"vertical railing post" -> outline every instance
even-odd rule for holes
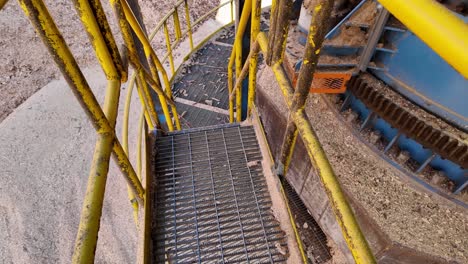
[[[247,112],[247,117],[249,117],[255,99],[256,85],[256,78],[258,58],[258,53],[254,53],[250,58],[249,75],[248,93]],[[261,0],[252,0],[251,23],[251,47],[253,47],[253,44],[256,42],[257,36],[260,31],[260,26],[261,4]]]
[[[277,62],[281,63],[283,59],[289,27],[290,14],[291,12],[293,1],[289,0],[278,0],[274,7],[273,11],[270,24],[274,26],[270,29],[268,49],[266,60],[267,65],[272,65]]]
[[[170,37],[168,26],[166,21],[164,21],[164,24],[163,24],[167,50],[170,64],[170,69],[172,74],[176,73],[175,72],[175,67],[173,58],[171,42]]]
[[[120,59],[115,45],[109,36],[104,37],[102,31],[106,32],[105,17],[96,18],[94,14],[104,14],[99,3],[95,2],[91,3],[87,1],[77,1],[77,5],[84,14],[80,13],[83,22],[87,24],[88,33],[93,39],[93,45],[108,79],[108,84],[103,110],[100,106],[63,38],[42,0],[19,0],[21,6],[45,44],[75,95],[92,121],[98,133],[98,137],[92,163],[77,236],[73,258],[73,263],[93,263],[102,211],[102,207],[110,157],[112,153],[125,178],[140,201],[144,199],[144,190],[135,172],[115,135],[114,129],[117,112],[120,89],[120,83],[124,69],[119,67]]]
[[[247,26],[247,23],[251,12],[252,4],[252,0],[245,0],[243,11],[237,25],[236,30],[236,35],[233,49],[230,56],[228,66],[228,91],[231,95],[233,90],[233,73],[232,68],[236,62],[236,75],[238,76],[242,70],[241,60],[238,66],[238,60],[237,53],[238,49],[242,50],[242,38],[237,37],[243,34]],[[239,123],[242,119],[242,107],[241,88],[236,89],[236,119]],[[229,104],[230,122],[234,122],[234,102],[231,100],[229,100]]]
[[[230,0],[230,7],[231,21],[234,21],[234,0]]]
[[[156,55],[145,33],[128,5],[126,1],[111,0],[114,4],[116,12],[122,12],[124,17],[124,25],[132,28],[138,38],[142,43],[146,57],[154,63],[162,76],[164,84],[164,94],[162,94],[158,91],[160,87],[157,83],[157,76],[148,76],[154,81],[153,83],[157,86],[151,85],[151,86],[158,94],[164,114],[166,118],[167,124],[170,131],[175,130],[168,110],[167,101],[172,99],[172,92],[169,80],[166,71]],[[180,121],[175,104],[171,104],[173,116],[177,129],[181,129]],[[139,61],[133,61],[133,66],[138,67]],[[165,23],[165,30],[168,31],[166,21]],[[152,82],[148,78],[147,82]],[[169,41],[169,48],[170,46],[170,39]],[[135,53],[135,51],[129,53]],[[135,56],[130,56],[131,58]]]
[[[186,17],[187,26],[187,30],[189,38],[190,48],[191,52],[194,48],[192,33],[191,20],[189,9],[188,2],[187,0],[186,0],[184,2],[185,15]]]
[[[320,145],[315,139],[310,123],[305,124],[303,120],[307,120],[307,116],[305,113],[305,104],[310,88],[320,53],[320,49],[323,43],[334,2],[334,0],[319,0],[314,8],[306,44],[302,65],[300,69],[296,86],[291,103],[287,126],[282,146],[278,169],[279,174],[286,175],[287,170],[290,162],[298,132],[296,124],[302,129],[301,134],[312,161],[317,170],[328,195],[338,222],[342,230],[345,239],[356,262],[357,263],[375,263],[375,259],[370,248],[361,231],[357,222],[332,169],[322,150]]]
[[[179,16],[178,13],[178,8],[176,5],[174,8],[173,18],[175,31],[176,39],[176,40],[180,40],[182,37],[182,33],[181,29]]]
[[[298,111],[304,111],[304,106],[309,93],[315,70],[324,38],[326,34],[331,13],[333,6],[334,0],[319,0],[313,10],[312,19],[310,26],[301,67],[298,77],[290,111],[288,118],[286,130],[284,137],[278,164],[277,172],[281,175],[286,175],[292,156],[298,133],[297,128],[291,116]],[[280,57],[276,57],[276,59],[280,59]]]

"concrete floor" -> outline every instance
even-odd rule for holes
[[[51,83],[32,96],[12,114],[0,124],[0,236],[3,240],[0,244],[0,263],[69,263],[79,222],[79,218],[95,142],[94,129],[64,80],[59,80]],[[134,225],[125,182],[113,161],[109,173],[96,261],[100,263],[131,263],[136,261],[137,232]],[[99,67],[84,70],[92,89],[96,91],[101,102],[105,89],[106,81]],[[138,117],[138,97],[133,95],[132,117]],[[134,147],[136,140],[136,131],[131,131],[130,148]],[[137,128],[136,124],[130,123],[130,127]],[[119,117],[123,113],[121,103]]]

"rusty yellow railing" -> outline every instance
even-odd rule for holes
[[[187,35],[189,42],[189,48],[183,59],[186,60],[190,54],[199,48],[206,40],[210,39],[211,36],[207,36],[202,42],[194,46],[193,35],[193,27],[206,20],[208,17],[221,8],[229,4],[231,8],[231,23],[233,18],[233,0],[227,1],[212,9],[192,23],[189,6],[187,0],[180,0],[174,4],[174,6],[161,20],[147,37],[134,15],[126,3],[124,3],[121,23],[125,25],[124,20],[128,19],[130,26],[136,33],[144,47],[145,55],[150,58],[150,65],[155,80],[159,80],[159,76],[162,76],[164,86],[168,96],[172,98],[171,83],[175,73],[177,71],[172,52],[184,39]],[[131,77],[125,101],[124,116],[122,132],[122,139],[124,143],[124,147],[128,152],[128,124],[131,98],[136,79],[137,86],[147,86],[138,72],[134,72]],[[161,61],[159,60],[150,43],[163,27],[166,41],[166,48],[167,50]],[[138,205],[132,192],[129,189],[129,199],[133,206],[135,222],[138,218]],[[186,26],[186,30],[182,32],[178,9],[182,8],[182,3],[184,9]],[[168,20],[172,18],[174,22],[174,30],[176,33],[176,41],[172,43],[169,32],[169,24]],[[168,74],[163,65],[169,57],[171,75]],[[180,129],[180,123],[178,115],[176,121],[177,129]],[[144,114],[146,120],[152,120],[146,111]],[[150,101],[150,108],[154,113],[154,107]],[[144,89],[138,89],[140,99],[143,98],[139,91]],[[121,30],[124,32],[129,30],[125,28]],[[142,132],[140,128],[138,134],[139,136]],[[149,124],[151,131],[154,127]],[[145,100],[141,102],[145,106]],[[138,149],[136,153],[141,153]],[[139,159],[136,161],[141,163]],[[150,116],[155,116],[155,113]],[[176,111],[174,106],[173,110]]]
[[[23,10],[28,17],[48,49],[76,97],[91,120],[98,134],[86,192],[72,260],[73,263],[90,263],[94,261],[108,171],[111,154],[128,184],[129,197],[133,207],[135,221],[138,221],[138,212],[140,207],[145,207],[145,214],[149,209],[148,193],[142,186],[143,163],[148,167],[148,147],[144,156],[142,154],[142,141],[147,147],[148,131],[162,126],[155,109],[149,88],[158,95],[169,132],[181,128],[178,113],[172,96],[171,82],[163,64],[169,58],[172,74],[176,73],[172,51],[188,35],[190,45],[189,54],[195,51],[200,45],[194,46],[193,27],[202,22],[209,16],[227,4],[231,4],[231,18],[233,18],[233,0],[228,1],[213,9],[192,23],[188,2],[184,0],[178,1],[170,12],[164,18],[148,38],[135,16],[127,0],[110,0],[125,44],[124,48],[119,51],[99,0],[74,0],[75,7],[92,44],[97,58],[108,81],[104,103],[101,108],[69,48],[42,0],[18,0]],[[141,102],[142,111],[138,123],[136,154],[137,169],[136,172],[128,157],[129,153],[128,136],[131,98],[135,85]],[[122,136],[123,146],[116,136],[115,129],[121,84],[127,82],[128,76],[127,58],[133,70],[128,86],[125,102]],[[166,37],[167,52],[161,62],[149,42],[163,26]],[[171,16],[173,18],[176,41],[172,42],[169,35],[168,20]],[[139,41],[143,46],[147,62],[139,59],[135,41]],[[185,15],[186,29],[183,33],[178,8],[183,4]],[[148,218],[144,217],[145,233],[149,225]],[[7,0],[0,0],[0,9],[6,4]],[[144,243],[147,252],[147,239]],[[133,39],[132,32],[138,37]],[[202,43],[211,37],[210,34]],[[144,65],[149,65],[149,70]]]
[[[150,42],[154,38],[157,33],[163,30],[165,38],[166,52],[162,57],[161,63],[165,63],[168,58],[170,63],[171,74],[174,75],[176,71],[174,62],[173,51],[181,42],[185,36],[188,36],[190,47],[190,51],[196,49],[193,40],[193,28],[205,20],[211,15],[216,12],[221,8],[227,5],[230,5],[231,21],[234,20],[233,14],[234,6],[233,8],[234,0],[229,0],[212,9],[193,22],[191,21],[188,2],[187,0],[180,0],[175,3],[173,8],[165,15],[152,31],[149,37]],[[186,28],[183,32],[179,16],[179,10],[183,6],[185,16]],[[175,35],[175,39],[173,42],[170,35],[169,21],[172,17],[173,21]]]
[[[377,1],[405,25],[462,75],[468,79],[468,24],[441,4],[436,1],[428,0],[379,0]]]
[[[305,113],[305,102],[307,98],[323,40],[325,36],[326,24],[330,17],[333,1],[325,0],[317,1],[314,11],[307,40],[303,62],[295,89],[293,87],[283,67],[282,59],[284,52],[289,23],[288,19],[289,1],[285,0],[274,1],[270,25],[274,25],[274,32],[270,31],[270,40],[264,32],[259,33],[258,25],[260,14],[257,10],[261,1],[246,0],[239,22],[235,40],[228,66],[228,81],[230,121],[234,122],[234,100],[236,100],[236,118],[237,122],[241,121],[242,91],[242,82],[249,71],[249,90],[247,116],[248,116],[255,99],[257,55],[261,51],[266,59],[267,65],[272,69],[285,99],[289,111],[286,131],[282,149],[282,157],[277,163],[281,176],[286,174],[290,158],[293,151],[298,134],[300,134],[309,155],[311,162],[318,173],[329,199],[337,221],[341,228],[343,236],[354,258],[357,263],[375,263],[375,259],[363,234],[337,178]],[[242,50],[240,39],[244,32],[252,9],[251,34],[252,41],[248,58],[243,66],[239,61],[239,54]],[[236,61],[236,81],[233,88],[233,76],[232,69]]]

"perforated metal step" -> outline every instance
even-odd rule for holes
[[[154,263],[281,263],[286,261],[286,243],[283,232],[270,210],[271,202],[261,165],[261,155],[254,130],[251,126],[225,125],[207,128],[188,130],[169,134],[156,139],[155,178],[155,191],[153,205],[153,227],[152,234]]]

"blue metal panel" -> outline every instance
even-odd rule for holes
[[[460,186],[466,182],[468,178],[468,170],[462,168],[458,165],[448,160],[443,159],[438,156],[430,162],[430,166],[435,169],[444,172],[447,177],[454,182],[456,186]],[[399,147],[401,150],[409,152],[411,157],[419,163],[421,164],[433,154],[432,151],[424,148],[417,142],[412,139],[405,136],[401,136],[395,145]],[[393,137],[397,135],[398,130],[394,128],[384,120],[379,118],[373,124],[373,129],[378,130],[385,139],[390,142]],[[348,92],[347,91],[346,96],[351,95],[350,108],[358,114],[361,120],[365,120],[371,112],[363,103]]]
[[[398,32],[387,32],[383,35],[390,46],[395,48],[396,53],[376,52],[373,61],[380,65],[385,65],[385,71],[370,70],[374,74],[409,99],[420,106],[464,130],[468,132],[468,104],[466,101],[468,97],[468,81],[416,36],[412,32],[408,31],[404,33]],[[468,17],[463,19],[468,23]]]

